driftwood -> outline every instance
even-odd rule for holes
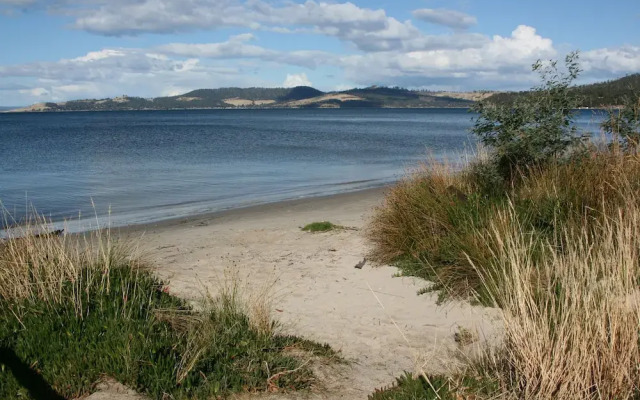
[[[35,238],[39,238],[55,236],[61,236],[64,231],[64,229],[59,229],[54,231],[41,233],[34,235]]]

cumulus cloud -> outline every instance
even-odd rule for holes
[[[13,104],[26,104],[43,101],[61,101],[82,98],[98,98],[111,97],[125,93],[131,95],[146,97],[153,97],[164,94],[168,88],[177,88],[192,89],[206,87],[235,86],[275,86],[275,82],[267,81],[244,71],[239,66],[202,62],[197,58],[175,59],[149,49],[130,49],[121,48],[102,50],[88,53],[84,56],[52,62],[39,62],[0,66],[0,87],[6,87],[10,96],[1,96],[11,98]],[[10,84],[18,81],[23,82],[20,86]]]
[[[435,49],[456,46],[477,45],[483,38],[479,35],[453,36],[438,37],[425,35],[409,21],[400,21],[388,15],[385,10],[361,7],[350,2],[339,3],[308,0],[301,3],[287,2],[278,5],[262,0],[139,0],[134,2],[126,0],[82,0],[72,4],[64,0],[52,0],[49,4],[59,13],[65,13],[74,18],[73,27],[96,34],[113,36],[136,35],[147,33],[171,33],[198,30],[213,30],[242,27],[256,31],[267,30],[283,34],[302,32],[330,36],[352,44],[356,49],[368,52],[375,51]]]
[[[311,50],[289,51],[279,51],[265,48],[247,43],[255,39],[253,34],[247,33],[231,37],[228,41],[216,43],[202,43],[198,44],[186,43],[175,43],[159,46],[156,50],[165,54],[177,56],[190,57],[196,57],[214,59],[249,59],[253,58],[274,63],[301,66],[309,68],[315,68],[321,64],[331,64],[336,59],[335,55],[327,52]]]
[[[582,63],[582,67],[587,73],[591,72],[609,75],[612,74],[622,74],[636,72],[640,71],[640,47],[636,46],[627,46],[618,48],[609,48],[597,49],[584,52],[581,57]]]
[[[393,57],[380,53],[347,56],[342,59],[343,66],[349,79],[361,84],[365,84],[374,81],[387,84],[402,84],[410,86],[422,86],[434,84],[435,80],[445,80],[467,84],[474,88],[481,85],[506,79],[521,83],[530,80],[530,65],[538,59],[554,58],[557,54],[551,39],[540,36],[533,27],[522,25],[516,28],[509,37],[495,36],[479,47],[471,48],[413,51],[397,54]]]
[[[477,24],[477,18],[474,16],[457,11],[448,9],[431,9],[426,8],[412,11],[412,15],[416,18],[430,23],[447,26],[451,28],[460,30],[467,29]]]
[[[290,88],[300,86],[312,86],[312,84],[305,73],[300,73],[298,74],[287,74],[282,86],[286,88]]]

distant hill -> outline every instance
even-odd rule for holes
[[[585,85],[576,86],[572,88],[572,92],[580,98],[580,107],[598,108],[621,105],[625,96],[629,96],[634,92],[640,92],[640,72],[614,80]],[[499,104],[511,103],[519,96],[527,95],[528,91],[512,92],[497,93],[492,95],[485,100]]]
[[[41,103],[12,111],[32,112],[145,110],[236,108],[318,108],[371,107],[380,108],[385,107],[406,108],[469,107],[473,102],[468,100],[427,92],[415,91],[399,88],[373,87],[336,92],[324,92],[308,86],[299,86],[292,88],[235,88],[201,89],[175,96],[161,97],[149,99],[138,97],[122,96],[113,98],[76,100],[57,103]]]

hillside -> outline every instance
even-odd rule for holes
[[[629,96],[634,92],[640,91],[640,72],[614,80],[591,84],[577,86],[572,89],[579,99],[581,107],[595,108],[621,105],[625,96]],[[485,100],[499,104],[504,104],[512,102],[519,96],[527,95],[530,91],[524,91],[520,92],[511,92],[497,93],[490,96]]]
[[[175,96],[161,97],[149,99],[138,97],[122,96],[113,98],[77,100],[57,103],[40,103],[28,107],[11,110],[17,112],[92,111],[143,110],[238,108],[324,108],[367,107],[379,108],[388,107],[392,108],[469,107],[473,102],[463,99],[398,88],[374,87],[326,93],[311,87],[301,86],[292,88],[235,88],[201,89]]]

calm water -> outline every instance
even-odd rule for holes
[[[2,141],[0,164],[0,200],[15,218],[21,218],[29,204],[56,221],[93,217],[92,199],[99,215],[111,214],[112,225],[125,225],[295,198],[330,194],[383,185],[399,178],[405,170],[431,154],[436,157],[455,158],[466,148],[475,146],[468,132],[474,116],[465,110],[451,109],[404,110],[374,109],[346,110],[227,110],[20,114],[0,114],[0,137]],[[581,112],[578,123],[582,129],[598,130],[593,112]]]

